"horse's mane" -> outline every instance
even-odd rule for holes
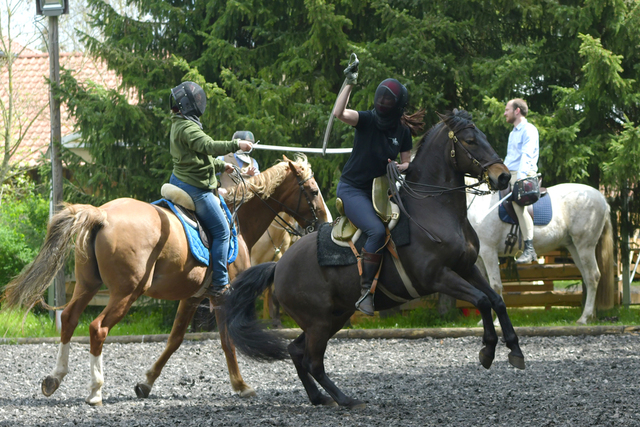
[[[254,191],[244,191],[244,186],[240,184],[232,188],[228,189],[228,193],[225,197],[225,202],[237,204],[243,200],[243,196],[245,202],[253,198],[256,193],[260,195],[264,199],[270,197],[278,186],[283,182],[289,170],[289,159],[278,161],[275,165],[267,169],[261,173],[246,180],[247,185]],[[297,153],[291,162],[300,168],[302,180],[306,180],[312,176],[312,170],[307,158],[304,154]]]
[[[455,133],[473,123],[471,114],[464,110],[455,109],[452,111],[447,111],[443,114],[439,114],[441,121],[432,127],[419,141],[416,146],[416,156],[419,151],[425,143],[425,141],[432,139],[431,136],[437,134],[441,129],[445,125]]]

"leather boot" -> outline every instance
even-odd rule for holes
[[[362,249],[362,264],[361,287],[361,298],[356,302],[355,307],[362,312],[370,316],[374,316],[374,293],[371,292],[372,283],[379,268],[382,260],[382,254],[376,253],[370,253]]]
[[[532,240],[524,240],[524,250],[522,254],[516,261],[517,265],[518,264],[530,263],[538,259],[532,243]]]

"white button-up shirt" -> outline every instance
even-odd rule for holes
[[[538,169],[537,165],[539,154],[539,134],[537,128],[526,120],[526,118],[522,118],[521,122],[509,134],[507,153],[504,163],[510,171],[518,171],[518,179],[537,174]]]

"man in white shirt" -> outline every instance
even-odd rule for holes
[[[539,154],[539,136],[537,128],[526,120],[528,109],[527,103],[523,99],[515,98],[506,103],[504,115],[506,121],[514,126],[509,136],[507,154],[504,162],[511,172],[511,186],[516,180],[537,174],[537,165]],[[524,239],[524,252],[516,261],[516,263],[529,263],[538,259],[532,244],[534,227],[532,218],[524,207],[512,202],[513,208],[517,215]]]

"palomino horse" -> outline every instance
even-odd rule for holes
[[[109,289],[110,298],[104,310],[90,325],[90,355],[91,389],[86,401],[92,405],[101,405],[103,381],[102,346],[111,328],[120,321],[139,297],[145,295],[155,298],[180,301],[173,327],[164,352],[146,374],[146,381],[135,386],[137,397],[147,397],[154,383],[172,353],[180,346],[191,319],[203,296],[196,296],[209,279],[207,268],[197,262],[188,249],[185,233],[179,220],[167,209],[132,199],[116,199],[98,208],[88,205],[69,205],[51,219],[44,244],[32,265],[6,287],[6,307],[29,306],[38,302],[55,274],[62,267],[76,235],[75,289],[71,300],[62,313],[61,341],[56,366],[42,384],[43,393],[48,396],[56,390],[67,373],[70,341],[81,313],[103,284]],[[295,162],[283,161],[248,181],[250,193],[246,195],[244,205],[237,212],[238,222],[247,247],[251,247],[264,232],[275,216],[275,212],[286,211],[303,227],[314,227],[327,218],[318,187],[305,157]],[[220,328],[220,337],[227,361],[232,387],[243,396],[255,395],[254,390],[241,378],[234,349],[224,328]],[[240,253],[248,267],[248,254],[246,250]],[[219,326],[224,324],[222,314],[216,313]],[[234,191],[227,199],[240,196]]]
[[[586,300],[582,314],[576,323],[585,324],[595,316],[596,292],[600,286],[600,293],[612,289],[614,282],[613,240],[609,206],[605,198],[597,189],[581,184],[566,183],[548,187],[547,191],[553,214],[551,221],[546,225],[535,226],[533,244],[538,254],[562,248],[568,249],[583,278],[586,289]],[[479,266],[496,292],[502,295],[502,285],[498,257],[513,256],[518,249],[517,245],[509,253],[505,253],[505,241],[512,225],[501,221],[496,210],[487,215],[487,210],[498,202],[498,195],[477,195],[468,194],[469,205],[468,216],[480,239]]]
[[[506,188],[510,178],[509,172],[488,142],[485,135],[475,127],[468,113],[460,110],[446,115],[421,141],[403,182],[400,195],[407,214],[412,218],[409,222],[410,244],[396,248],[412,289],[420,296],[441,292],[472,303],[480,310],[485,321],[483,339],[484,347],[480,352],[480,361],[485,368],[489,368],[494,358],[498,337],[492,321],[491,308],[497,312],[506,344],[510,348],[509,361],[518,368],[524,368],[524,358],[504,303],[482,275],[475,263],[478,252],[478,241],[475,231],[467,220],[464,175],[487,176],[493,187]],[[242,272],[232,284],[233,289],[225,302],[227,329],[238,349],[250,357],[269,360],[286,358],[286,350],[278,338],[260,327],[255,317],[254,302],[264,289],[275,280],[275,294],[284,309],[302,329],[303,333],[288,346],[288,351],[312,404],[363,407],[364,403],[345,395],[326,375],[323,362],[328,341],[346,322],[354,312],[354,305],[360,296],[358,268],[354,265],[334,267],[320,266],[318,260],[318,233],[312,233],[301,238],[295,245],[295,250],[286,252],[278,263],[265,263]],[[413,298],[397,271],[389,253],[385,251],[375,304],[378,310],[391,308]],[[328,397],[318,389],[314,379],[329,393]]]

